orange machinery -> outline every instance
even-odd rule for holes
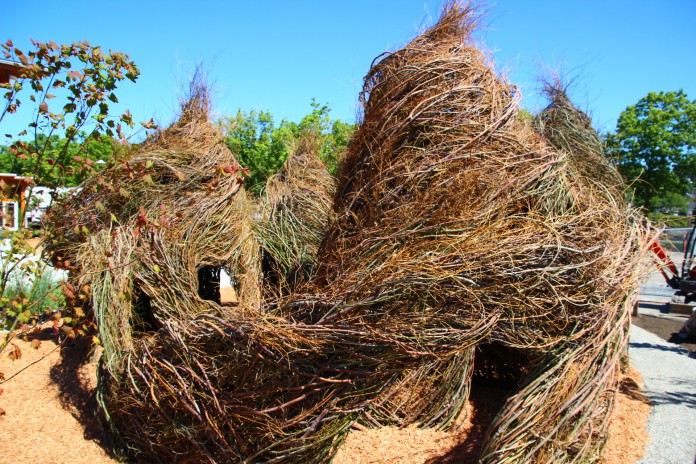
[[[670,287],[681,291],[685,296],[686,302],[692,301],[696,300],[696,258],[695,254],[696,242],[696,224],[684,239],[684,258],[681,271],[680,273],[665,249],[657,240],[651,243],[650,248],[655,257],[657,266]]]

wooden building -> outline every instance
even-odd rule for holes
[[[1,203],[0,218],[0,228],[5,229],[18,230],[20,226],[19,219],[22,211],[26,211],[26,199],[25,197],[27,188],[32,182],[31,178],[21,176],[11,173],[0,173],[0,199]],[[12,79],[17,77],[22,64],[4,59],[0,59],[0,83],[4,84],[8,84]]]
[[[9,83],[12,77],[18,77],[18,71],[22,66],[18,63],[4,59],[0,59],[0,84],[5,84]]]
[[[20,220],[21,212],[26,210],[26,190],[32,183],[32,178],[20,176],[10,173],[0,173],[0,190],[1,210],[0,225],[3,229],[18,230],[20,227]]]

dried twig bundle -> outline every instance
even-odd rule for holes
[[[544,91],[549,101],[549,105],[534,118],[535,127],[551,145],[557,150],[565,152],[579,173],[583,178],[592,179],[605,186],[616,194],[621,195],[624,185],[621,176],[605,155],[603,143],[592,125],[590,118],[573,104],[567,95],[567,87],[562,85],[560,78],[550,79],[544,83]]]
[[[283,292],[287,292],[299,282],[306,280],[316,266],[318,248],[325,235],[329,220],[329,213],[335,191],[335,180],[318,156],[321,146],[321,141],[315,134],[307,133],[297,140],[291,148],[291,153],[282,170],[269,179],[260,203],[260,219],[256,224],[255,228],[265,256],[267,278],[265,287],[273,286],[271,280],[275,280]]]
[[[219,280],[214,279],[215,270],[226,269],[237,280],[240,304],[234,311],[257,313],[260,306],[260,270],[258,246],[253,235],[249,216],[253,206],[246,198],[237,174],[240,167],[224,144],[214,125],[208,121],[209,105],[206,88],[195,80],[178,122],[145,142],[126,159],[118,162],[53,211],[52,222],[55,239],[49,246],[55,259],[71,268],[70,280],[76,288],[91,288],[91,308],[101,336],[106,364],[111,372],[120,373],[123,356],[134,348],[135,340],[173,321],[184,322],[204,312],[220,315],[231,309],[219,306]]]
[[[279,300],[265,301],[262,311],[225,311],[218,304],[192,296],[190,281],[195,267],[182,266],[186,240],[158,241],[172,226],[152,230],[145,243],[134,227],[123,237],[100,236],[90,249],[109,250],[107,243],[124,243],[117,266],[125,266],[144,248],[172,267],[161,281],[152,261],[139,256],[134,279],[149,297],[159,322],[156,333],[132,341],[116,363],[107,363],[101,377],[102,404],[113,426],[136,459],[149,462],[327,462],[353,423],[447,426],[466,402],[473,371],[496,378],[510,377],[517,386],[495,420],[481,458],[482,462],[592,462],[601,448],[615,390],[620,353],[625,345],[630,310],[642,269],[645,231],[635,214],[608,191],[603,179],[584,176],[568,149],[558,150],[517,117],[518,92],[493,71],[471,38],[476,16],[470,7],[448,6],[437,24],[402,49],[379,59],[368,73],[362,95],[364,115],[341,168],[330,221],[311,277]],[[253,254],[243,254],[247,231],[241,194],[218,196],[196,194],[190,208],[211,203],[220,206],[189,239],[209,234],[224,243],[221,253],[254,282]],[[91,268],[114,288],[125,284],[77,253],[82,269]],[[289,268],[304,259],[294,244],[275,258]],[[502,366],[484,358],[486,351],[509,353]],[[162,187],[162,196],[181,198],[175,182]],[[218,188],[229,179],[215,176],[204,183]],[[255,297],[244,297],[244,307],[254,307]],[[477,369],[477,357],[485,359],[487,369]],[[160,153],[156,140],[146,153]],[[159,140],[166,147],[166,130]]]

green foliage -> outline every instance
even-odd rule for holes
[[[116,116],[111,114],[111,105],[118,102],[115,91],[121,81],[135,81],[140,73],[138,69],[125,53],[106,51],[85,41],[62,45],[32,41],[33,50],[25,52],[14,46],[10,39],[1,46],[5,58],[16,63],[14,73],[15,79],[6,84],[0,84],[0,122],[16,113],[22,105],[32,105],[34,114],[27,123],[26,128],[15,134],[8,134],[3,130],[8,146],[0,148],[0,170],[31,176],[35,184],[50,186],[77,185],[88,176],[98,174],[97,159],[108,161],[113,154],[114,138],[124,139],[122,125],[134,127],[133,119],[128,111]],[[29,247],[26,240],[30,234],[27,230],[0,237],[2,248],[0,256],[0,321],[10,329],[29,321],[41,312],[55,310],[64,304],[58,293],[58,284],[48,270],[44,256]],[[23,224],[26,211],[23,207],[19,215],[19,222]],[[7,335],[0,343],[0,353],[7,345]],[[147,128],[154,126],[151,122],[141,124]],[[26,203],[31,205],[33,201],[30,193]],[[63,317],[62,322],[69,322],[69,318]]]
[[[660,213],[648,213],[647,215],[650,220],[654,224],[660,227],[673,228],[686,228],[692,226],[692,217],[679,215]]]
[[[21,63],[16,81],[0,85],[7,90],[3,96],[5,103],[0,119],[15,112],[25,100],[19,98],[30,87],[29,100],[36,105],[36,118],[28,124],[29,131],[35,134],[42,133],[50,137],[57,130],[64,129],[66,138],[72,141],[82,128],[91,127],[90,137],[99,138],[103,132],[110,137],[122,136],[120,122],[132,126],[132,117],[127,111],[115,120],[109,117],[110,104],[119,102],[114,92],[119,82],[126,79],[134,82],[139,74],[139,70],[126,54],[110,51],[106,54],[100,47],[91,45],[87,42],[76,42],[66,45],[59,45],[52,41],[47,43],[32,41],[35,49],[25,54],[9,40],[1,46],[6,59]],[[61,106],[52,102],[60,91],[67,102]],[[27,135],[24,131],[19,136]]]
[[[667,203],[675,204],[675,199],[693,191],[696,180],[696,101],[690,101],[682,90],[675,92],[650,93],[633,106],[629,106],[620,116],[617,125],[616,132],[607,136],[606,143],[608,155],[615,161],[619,170],[631,187],[635,203],[649,210],[653,210]]]
[[[286,144],[292,137],[292,132],[285,120],[276,128],[272,115],[267,112],[257,112],[253,111],[248,113],[239,110],[236,115],[220,121],[226,136],[226,143],[230,150],[234,153],[241,165],[250,168],[249,175],[246,183],[248,188],[257,193],[263,186],[267,178],[279,169],[287,158]]]
[[[110,105],[119,102],[115,92],[120,81],[137,79],[139,70],[126,54],[111,51],[107,53],[86,41],[63,45],[33,41],[34,50],[24,53],[9,40],[1,46],[5,57],[18,63],[15,80],[7,84],[0,84],[3,89],[4,108],[0,114],[0,121],[16,112],[19,107],[28,101],[35,107],[34,116],[19,134],[5,134],[12,141],[9,146],[0,148],[0,164],[3,170],[32,177],[35,184],[51,187],[77,185],[87,176],[96,172],[95,160],[107,161],[113,151],[111,140],[116,137],[123,139],[122,124],[134,127],[132,117],[128,111],[115,117],[110,115]],[[20,221],[26,212],[21,211]]]
[[[335,176],[338,171],[339,164],[351,138],[356,128],[354,124],[345,123],[340,120],[332,122],[330,135],[325,138],[320,155],[320,159],[326,164],[331,174]]]
[[[525,122],[532,123],[534,119],[534,115],[530,112],[524,108],[519,108],[517,115],[517,117],[520,121]]]
[[[26,324],[40,316],[53,313],[61,310],[66,302],[58,282],[61,277],[54,269],[41,260],[26,260],[11,273],[0,299],[0,328],[8,329],[17,325]]]
[[[688,214],[689,197],[688,197],[675,192],[666,192],[653,199],[655,208],[659,211],[668,212],[674,214],[678,213],[679,214],[684,215]]]
[[[98,139],[87,137],[86,133],[81,133],[72,141],[68,141],[64,138],[54,135],[49,138],[42,134],[37,134],[37,140],[44,148],[45,155],[42,162],[38,163],[23,150],[18,152],[6,146],[0,146],[0,172],[7,172],[33,177],[35,184],[50,187],[74,187],[80,185],[102,163],[107,164],[124,150],[124,146],[110,137],[103,135]],[[66,147],[65,165],[55,165],[54,161],[61,156],[61,151]]]
[[[235,116],[222,119],[219,123],[225,133],[227,145],[243,166],[249,168],[249,175],[246,181],[247,189],[257,194],[264,188],[267,179],[282,167],[288,156],[289,146],[304,134],[313,133],[321,137],[322,145],[319,156],[332,174],[336,173],[341,156],[347,145],[354,130],[354,125],[330,118],[330,108],[326,105],[321,105],[313,100],[311,104],[312,111],[301,119],[299,123],[283,120],[276,126],[273,116],[267,112],[248,112],[238,111]]]

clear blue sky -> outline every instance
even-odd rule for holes
[[[129,108],[136,120],[154,119],[165,124],[171,121],[178,105],[177,98],[197,62],[204,62],[215,91],[214,110],[217,115],[234,114],[237,109],[270,111],[278,120],[285,118],[296,121],[309,112],[311,99],[330,104],[332,117],[354,122],[361,81],[375,55],[398,48],[438,17],[442,1],[431,0],[275,1],[167,1],[63,2],[38,0],[5,2],[0,9],[0,40],[12,39],[18,47],[29,49],[29,38],[60,43],[82,40],[129,54],[143,73],[136,84],[124,84],[118,93],[123,106]],[[481,39],[492,52],[496,66],[523,90],[524,106],[533,111],[540,109],[537,79],[541,62],[580,76],[573,91],[576,103],[590,111],[599,130],[612,130],[621,111],[652,91],[684,89],[691,100],[696,99],[696,0],[500,0],[486,4],[489,11]],[[21,113],[4,119],[0,132],[5,133],[19,127]]]

